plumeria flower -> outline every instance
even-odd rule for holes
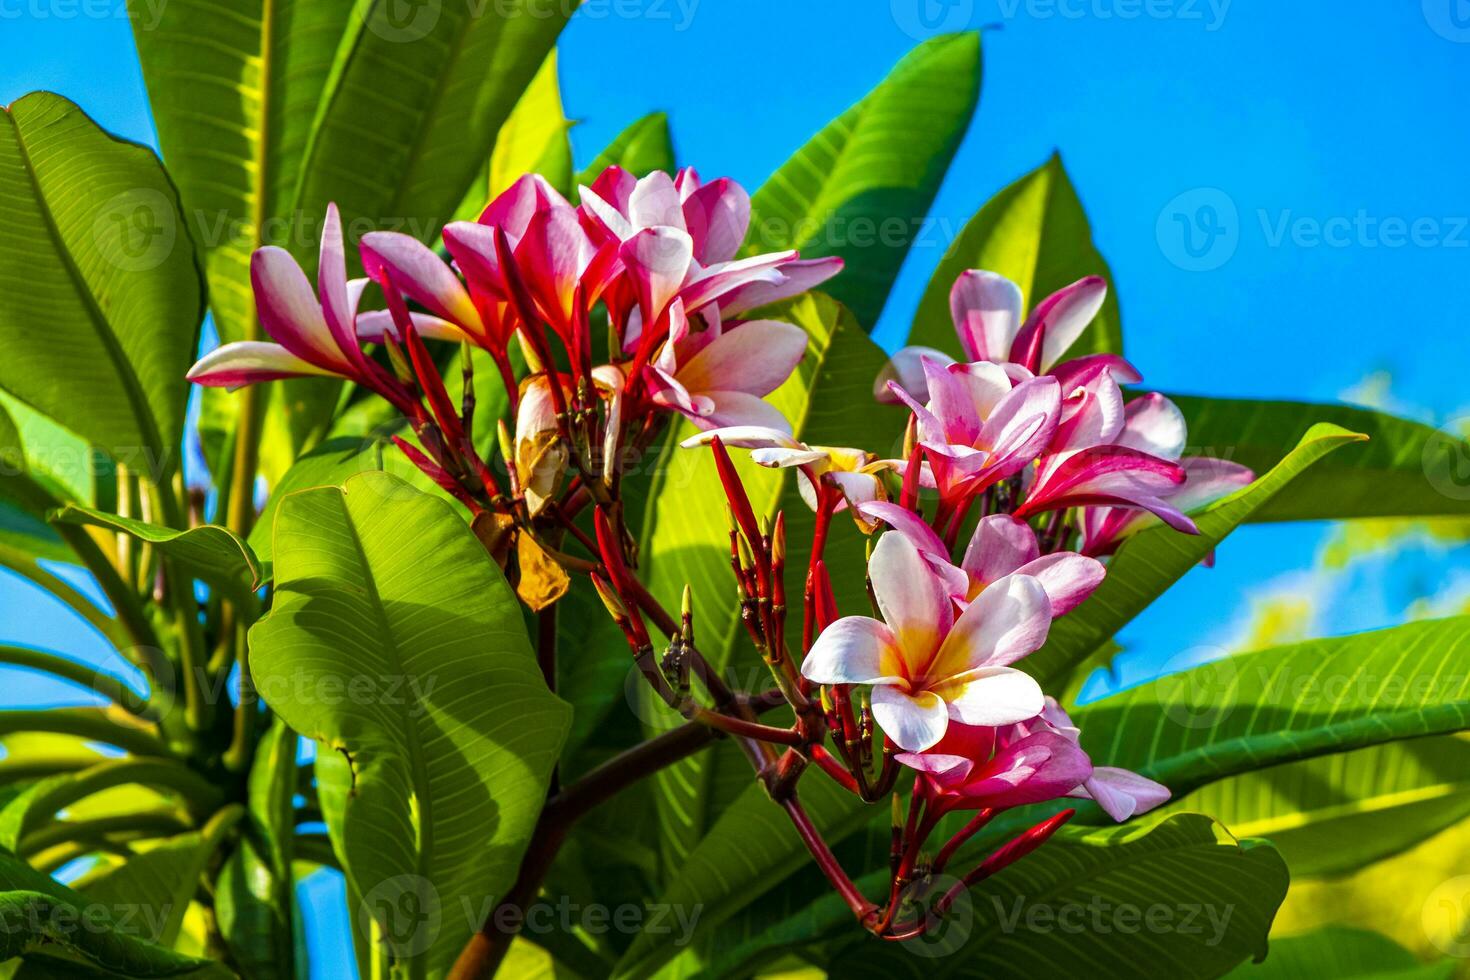
[[[987,588],[1015,573],[1035,578],[1047,593],[1052,619],[1070,612],[1093,592],[1104,578],[1105,568],[1098,560],[1071,552],[1059,552],[1043,556],[1034,531],[1025,522],[1005,514],[990,515],[979,521],[958,567],[950,563],[948,550],[936,532],[918,515],[894,502],[876,501],[860,504],[858,510],[872,521],[882,521],[912,542],[936,575],[944,581],[950,595],[962,609],[980,596]]]
[[[923,796],[932,815],[958,809],[988,809],[997,811],[1064,797],[1093,777],[1092,762],[1075,741],[1049,731],[1028,732],[1020,737],[1009,737],[1018,726],[999,728],[951,723],[944,737],[927,751],[897,754],[895,759],[919,773],[916,789]]]
[[[686,314],[692,314],[713,303],[724,317],[799,294],[838,273],[842,260],[833,258],[803,262],[793,250],[735,258],[749,226],[750,198],[739,184],[725,177],[703,185],[694,170],[685,170],[675,179],[658,170],[639,180],[620,168],[612,166],[589,187],[579,188],[585,224],[620,244],[620,257],[634,280],[643,321],[654,324],[676,295],[683,299]]]
[[[1118,438],[1120,443],[1177,463],[1184,476],[1183,482],[1167,489],[1161,494],[1162,501],[1173,511],[1185,514],[1196,512],[1253,482],[1255,474],[1249,468],[1229,461],[1207,457],[1181,457],[1187,438],[1186,422],[1178,408],[1166,396],[1150,393],[1130,402],[1125,411],[1125,423]],[[1127,537],[1160,521],[1150,509],[1110,506],[1091,506],[1083,508],[1080,523],[1083,553],[1100,556],[1112,553]]]
[[[945,585],[909,540],[900,534],[884,534],[875,548],[867,570],[883,621],[857,616],[838,619],[821,632],[802,665],[803,674],[816,684],[870,684],[873,716],[895,744],[910,752],[921,752],[941,741],[952,719],[966,724],[1003,725],[1036,716],[1044,701],[1035,679],[1008,665],[1041,647],[1050,626],[1050,605],[1043,587],[1033,576],[1011,574],[985,590],[957,617]]]
[[[802,498],[814,512],[820,508],[816,483],[826,483],[841,492],[834,510],[839,511],[853,507],[859,516],[866,516],[860,505],[879,500],[885,493],[879,474],[892,466],[891,461],[879,460],[872,454],[855,448],[808,445],[793,438],[787,431],[759,426],[734,426],[703,432],[682,442],[681,448],[693,448],[709,444],[717,436],[725,446],[751,450],[751,459],[759,465],[774,468],[798,468],[798,488]]]
[[[1120,822],[1153,809],[1167,801],[1172,796],[1168,788],[1157,782],[1126,769],[1114,767],[1094,766],[1089,776],[1065,794],[1071,797],[1094,800],[1115,820]],[[1048,732],[1063,737],[1074,745],[1080,744],[1080,729],[1075,726],[1066,711],[1049,695],[1042,713],[1035,719],[1015,727],[1033,738]]]
[[[792,426],[764,397],[786,382],[804,355],[809,336],[797,326],[773,320],[755,320],[726,325],[717,321],[702,331],[692,332],[681,300],[675,299],[670,309],[671,333],[644,372],[654,404],[680,412],[701,428],[710,429],[734,425],[757,426],[789,433]]]
[[[388,374],[364,355],[359,344],[357,307],[367,280],[347,280],[341,221],[336,205],[328,206],[321,239],[316,293],[299,265],[287,251],[275,246],[263,246],[252,255],[251,277],[259,318],[267,334],[276,342],[242,341],[223,344],[200,359],[188,372],[188,379],[201,385],[234,388],[253,383],[300,376],[333,376],[354,380],[376,389],[394,384]]]
[[[982,270],[968,270],[958,277],[949,295],[952,319],[963,350],[970,361],[1019,364],[1033,374],[1048,373],[1086,329],[1103,305],[1108,287],[1100,276],[1088,276],[1043,299],[1023,322],[1023,295],[1018,285],[1000,274]],[[874,389],[879,401],[893,401],[890,380],[916,397],[924,391],[926,376],[921,363],[925,357],[946,365],[953,359],[933,348],[915,346],[902,349],[893,356]]]
[[[1002,366],[987,362],[946,365],[925,357],[922,365],[928,380],[929,401],[922,404],[894,382],[889,389],[915,413],[918,443],[926,450],[929,478],[944,500],[953,502],[1020,473],[1050,444],[1058,423],[1062,393],[1056,380],[1049,377],[1026,377],[1017,384]]]

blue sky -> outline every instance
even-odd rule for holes
[[[1470,397],[1461,381],[1470,350],[1470,188],[1464,98],[1470,87],[1470,21],[1464,0],[1395,3],[1243,0],[759,0],[589,0],[563,36],[561,66],[577,159],[586,161],[632,119],[655,108],[669,111],[680,161],[756,186],[815,130],[870,88],[922,35],[989,24],[981,108],[934,207],[942,232],[911,255],[876,336],[894,345],[943,250],[943,227],[957,227],[997,190],[1059,149],[1092,220],[1095,239],[1114,270],[1130,356],[1155,386],[1184,392],[1327,400],[1366,396],[1365,379],[1389,377],[1388,397],[1396,409],[1439,425],[1470,412]],[[1197,570],[1123,634],[1137,671],[1199,646],[1231,643],[1249,597],[1284,588],[1317,599],[1316,631],[1334,634],[1396,622],[1414,599],[1443,585],[1467,551],[1415,544],[1329,580],[1306,577],[1331,529],[1320,525],[1246,528],[1221,549],[1217,568]],[[42,87],[66,94],[117,133],[152,143],[151,123],[122,0],[0,0],[0,103]],[[55,616],[44,596],[10,579],[0,581],[3,639],[102,653],[101,642]],[[56,703],[66,692],[31,684],[8,686],[8,701]],[[313,931],[313,952],[324,965],[335,955],[328,922]]]

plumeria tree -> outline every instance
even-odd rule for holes
[[[0,563],[72,610],[103,653],[12,641],[0,661],[91,690],[84,705],[0,711],[0,953],[19,976],[308,976],[300,933],[318,881],[342,881],[350,941],[362,976],[748,976],[804,963],[838,974],[1030,975],[1037,971],[1210,976],[1313,962],[1350,944],[1385,969],[1410,955],[1363,933],[1308,935],[1256,968],[1292,874],[1335,875],[1378,861],[1467,815],[1414,791],[1436,771],[1384,762],[1408,744],[1451,753],[1470,716],[1470,681],[1452,666],[1470,628],[1461,618],[1220,658],[1096,699],[1082,689],[1117,654],[1116,632],[1248,521],[1465,514],[1445,467],[1464,446],[1416,424],[1348,407],[1165,396],[1123,354],[1119,308],[1060,160],[1051,160],[986,203],[947,247],[902,348],[888,356],[867,338],[976,103],[980,45],[969,34],[927,41],[755,192],[675,161],[663,117],[641,119],[581,173],[573,170],[552,47],[562,19],[522,9],[449,9],[407,27],[383,5],[300,4],[238,12],[174,3],[137,35],[167,169],[147,150],[110,138],[65,99],[40,92],[7,107],[0,159],[15,217],[0,232],[1,316],[8,352],[0,368]],[[429,82],[390,89],[371,82],[387,62]],[[862,234],[896,220],[903,236]]]

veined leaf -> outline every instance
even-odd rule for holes
[[[972,217],[943,257],[921,300],[907,342],[938,348],[958,357],[962,354],[950,313],[949,293],[958,275],[971,268],[1003,273],[1020,287],[1028,307],[1032,307],[1057,290],[1088,275],[1100,275],[1108,280],[1109,292],[1103,308],[1067,356],[1098,352],[1123,353],[1123,339],[1116,287],[1107,264],[1093,244],[1087,216],[1058,154],[1001,191]]]
[[[1163,783],[1180,796],[1213,781],[1263,767],[1403,738],[1448,733],[1470,728],[1470,675],[1463,670],[1464,655],[1470,648],[1470,616],[1417,623],[1340,638],[1323,639],[1219,659],[1130,689],[1078,708],[1073,715],[1082,730],[1082,744],[1097,764],[1129,767]]]
[[[489,163],[488,200],[500,194],[526,173],[539,173],[564,194],[572,192],[572,154],[568,134],[571,125],[565,118],[559,81],[557,56],[554,48],[524,91],[500,129]]]
[[[69,505],[56,512],[52,520],[65,523],[103,528],[147,542],[178,564],[181,569],[235,598],[250,601],[265,577],[260,564],[248,544],[226,528],[215,525],[199,526],[182,531],[93,509]]]
[[[641,550],[645,582],[666,608],[677,609],[684,583],[692,587],[699,649],[715,670],[726,672],[733,688],[750,689],[770,682],[765,666],[747,644],[732,601],[734,584],[729,565],[728,525],[723,507],[690,508],[690,500],[721,500],[724,496],[709,449],[674,450],[663,458],[649,498]],[[772,315],[801,325],[811,336],[810,348],[796,373],[769,400],[791,420],[796,439],[831,446],[887,446],[883,434],[901,438],[903,418],[867,397],[872,380],[886,359],[842,307],[821,294],[810,294]],[[727,744],[721,750],[702,753],[656,775],[665,834],[664,853],[669,868],[681,867],[696,844],[714,822],[713,794],[720,785],[719,770],[733,768],[734,783],[723,782],[731,801],[751,779],[748,764]],[[732,453],[756,513],[770,518],[781,508],[789,523],[788,580],[800,584],[806,567],[812,517],[788,472],[758,467],[739,450]],[[834,532],[830,559],[846,589],[861,588],[861,536]],[[650,696],[643,703],[649,718],[670,726],[681,719]],[[800,624],[800,604],[793,604],[791,616]],[[688,426],[675,441],[695,431]]]
[[[600,173],[609,166],[617,165],[640,178],[658,169],[673,174],[676,167],[676,157],[666,113],[654,112],[639,119],[626,128],[585,168],[576,175],[576,184],[590,186]]]
[[[1327,423],[1311,426],[1295,449],[1275,467],[1233,495],[1195,518],[1200,534],[1190,536],[1161,525],[1141,532],[1129,539],[1110,562],[1106,578],[1092,596],[1070,614],[1055,621],[1044,648],[1017,664],[1039,679],[1046,690],[1058,689],[1068,674],[1182,576],[1212,552],[1223,539],[1322,457],[1346,444],[1365,437]]]
[[[444,971],[476,925],[463,913],[507,892],[540,809],[568,721],[566,706],[546,689],[529,646],[516,597],[478,540],[447,502],[421,493],[389,474],[369,473],[350,478],[343,487],[301,491],[283,499],[274,519],[277,550],[275,606],[250,632],[252,674],[262,695],[291,728],[318,741],[321,753],[342,753],[352,767],[353,788],[337,816],[345,872],[364,899],[353,915],[437,914],[437,931],[422,920],[382,922],[391,955],[411,970]]]
[[[751,231],[745,250],[756,253],[795,247],[807,258],[837,255],[846,260],[845,272],[827,285],[833,296],[847,305],[865,330],[873,329],[910,245],[923,233],[923,221],[969,122],[978,99],[981,70],[980,39],[975,33],[940,36],[924,42],[905,57],[877,87],[821,130],[774,173],[753,197]]]
[[[1470,515],[1470,445],[1462,434],[1457,436],[1380,412],[1350,406],[1170,395],[1188,418],[1190,453],[1220,456],[1262,472],[1278,463],[1314,421],[1326,421],[1369,436],[1369,443],[1339,453],[1307,472],[1250,519],[1260,521]]]
[[[1397,741],[1248,772],[1207,785],[1157,812],[1207,812],[1240,836],[1264,837],[1276,846],[1291,869],[1293,879],[1346,873],[1403,851],[1470,816],[1470,742],[1462,736],[1438,736]]]
[[[141,938],[147,928],[133,916],[135,899],[110,906],[62,885],[8,853],[0,852],[0,962],[23,955],[29,963],[35,956],[44,976],[104,976],[116,978],[226,978],[231,975],[223,966],[186,956]]]
[[[1227,975],[1228,980],[1383,980],[1447,980],[1455,975],[1455,963],[1447,958],[1423,964],[1410,952],[1381,934],[1353,928],[1327,927],[1308,934],[1271,939],[1265,962],[1243,964]]]
[[[7,203],[7,216],[0,229],[0,321],[8,339],[0,383],[10,393],[158,482],[177,469],[187,392],[183,376],[191,363],[203,310],[202,276],[173,186],[149,149],[109,136],[68,100],[50,93],[32,93],[9,105],[0,128],[0,195]]]

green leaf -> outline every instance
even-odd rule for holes
[[[48,93],[32,93],[9,105],[0,128],[0,195],[8,204],[0,233],[0,322],[8,339],[5,357],[0,364],[0,387],[154,480],[166,479],[178,467],[188,385],[182,379],[194,356],[203,306],[201,274],[174,188],[150,150],[108,135],[67,99]]]
[[[464,909],[479,910],[489,896],[504,896],[545,799],[547,783],[568,724],[567,707],[546,689],[529,646],[517,600],[492,560],[452,507],[387,474],[367,473],[351,478],[343,487],[308,490],[285,497],[275,515],[277,554],[274,609],[250,631],[252,673],[261,694],[291,728],[318,741],[322,753],[341,753],[352,766],[353,789],[337,814],[344,869],[371,914],[391,916],[411,896],[431,919],[385,924],[390,950],[412,970],[445,971],[473,929]]]
[[[1182,795],[1213,781],[1263,767],[1404,738],[1448,733],[1470,728],[1470,677],[1459,668],[1470,645],[1470,617],[1457,617],[1330,639],[1321,639],[1221,659],[1129,689],[1079,708],[1072,714],[1083,731],[1082,744],[1096,763],[1138,770]]]
[[[28,961],[39,951],[68,957],[72,963],[80,963],[74,973],[49,954],[42,965],[51,967],[54,976],[90,976],[88,965],[102,969],[110,977],[139,978],[187,977],[198,978],[231,976],[222,966],[177,953],[141,938],[147,928],[133,914],[132,900],[111,904],[85,896],[49,878],[8,853],[0,852],[0,962],[24,955]]]
[[[1219,545],[1221,541],[1317,461],[1345,444],[1363,440],[1362,436],[1329,424],[1312,425],[1295,449],[1276,466],[1249,486],[1195,517],[1200,534],[1188,536],[1161,525],[1141,532],[1128,540],[1109,564],[1108,575],[1092,596],[1070,614],[1055,621],[1044,647],[1018,664],[1041,681],[1044,689],[1059,689],[1069,673]]]
[[[1369,442],[1336,455],[1310,471],[1251,518],[1257,521],[1470,515],[1470,442],[1431,427],[1376,411],[1340,405],[1324,405],[1296,402],[1172,396],[1188,419],[1190,453],[1217,455],[1262,472],[1278,463],[1314,421],[1326,421],[1369,436]]]
[[[959,357],[962,353],[950,313],[949,294],[958,275],[971,268],[1001,273],[1019,285],[1029,308],[1057,290],[1088,275],[1101,275],[1109,281],[1109,292],[1101,312],[1069,351],[1069,357],[1098,352],[1123,353],[1123,339],[1116,287],[1107,264],[1093,243],[1088,218],[1058,154],[1054,154],[1047,162],[1002,190],[972,217],[943,257],[921,300],[907,342],[935,347]]]
[[[923,221],[968,124],[978,101],[981,70],[980,39],[975,33],[930,38],[906,56],[876,88],[826,126],[781,166],[753,197],[751,235],[745,249],[751,252],[798,248],[804,258],[838,255],[847,263],[842,275],[828,283],[831,294],[851,308],[859,323],[871,331],[883,308],[892,284],[912,243],[924,233]]]
[[[500,128],[489,163],[488,200],[500,194],[526,173],[539,173],[564,194],[572,190],[572,153],[568,134],[571,124],[566,120],[561,97],[556,50],[552,49]]]
[[[1238,836],[1270,838],[1290,867],[1294,878],[1343,874],[1399,853],[1470,816],[1470,742],[1461,736],[1436,736],[1387,743],[1248,772],[1207,785],[1157,812],[1208,812]]]
[[[773,925],[763,936],[729,951],[709,976],[737,976],[762,953],[794,948],[819,959],[833,977],[999,978],[1048,976],[1137,977],[1143,963],[1148,976],[1215,977],[1246,957],[1264,954],[1270,921],[1287,890],[1287,872],[1280,858],[1264,840],[1237,841],[1206,816],[1184,813],[1150,829],[1116,828],[1088,832],[1069,828],[1004,872],[971,889],[968,898],[957,902],[944,927],[933,938],[900,944],[868,939],[837,896],[831,893]],[[857,882],[870,896],[879,893],[888,882],[887,868]],[[841,952],[825,962],[817,942],[833,942]]]
[[[746,690],[768,682],[765,666],[748,644],[733,602],[727,518],[723,507],[690,508],[688,501],[725,499],[709,450],[673,450],[660,460],[645,519],[641,549],[645,583],[667,608],[676,609],[685,582],[693,589],[695,621],[700,650],[715,670],[728,672],[733,687]],[[819,294],[809,294],[773,315],[805,328],[812,342],[796,373],[769,400],[792,421],[795,438],[819,445],[889,447],[902,438],[903,417],[870,399],[871,383],[886,359],[842,306]],[[655,776],[665,833],[664,854],[668,867],[679,868],[714,821],[718,799],[733,800],[751,780],[750,767],[728,743],[670,767]],[[788,523],[788,580],[799,583],[807,565],[813,517],[787,470],[772,470],[751,464],[747,454],[736,450],[733,456],[757,515],[771,517],[783,509]],[[834,569],[839,601],[852,600],[862,585],[862,536],[840,526],[831,536],[830,566]],[[682,719],[648,695],[640,705],[646,719],[666,728]],[[799,630],[799,604],[794,607],[792,629]],[[687,425],[673,442],[693,432]]]
[[[254,594],[265,578],[260,563],[247,543],[228,529],[217,525],[205,525],[181,531],[88,508],[69,505],[54,513],[53,520],[64,523],[105,528],[151,544],[162,554],[176,562],[181,569],[238,600],[253,602]]]
[[[676,156],[666,114],[662,112],[653,112],[639,119],[626,128],[585,168],[576,175],[576,184],[590,186],[606,167],[617,165],[640,178],[656,170],[661,170],[672,174],[676,168]]]
[[[1454,962],[1445,958],[1428,964],[1419,962],[1412,953],[1381,934],[1364,930],[1339,927],[1327,927],[1308,934],[1272,939],[1265,962],[1243,964],[1227,975],[1230,980],[1384,980],[1448,980],[1456,973]]]

